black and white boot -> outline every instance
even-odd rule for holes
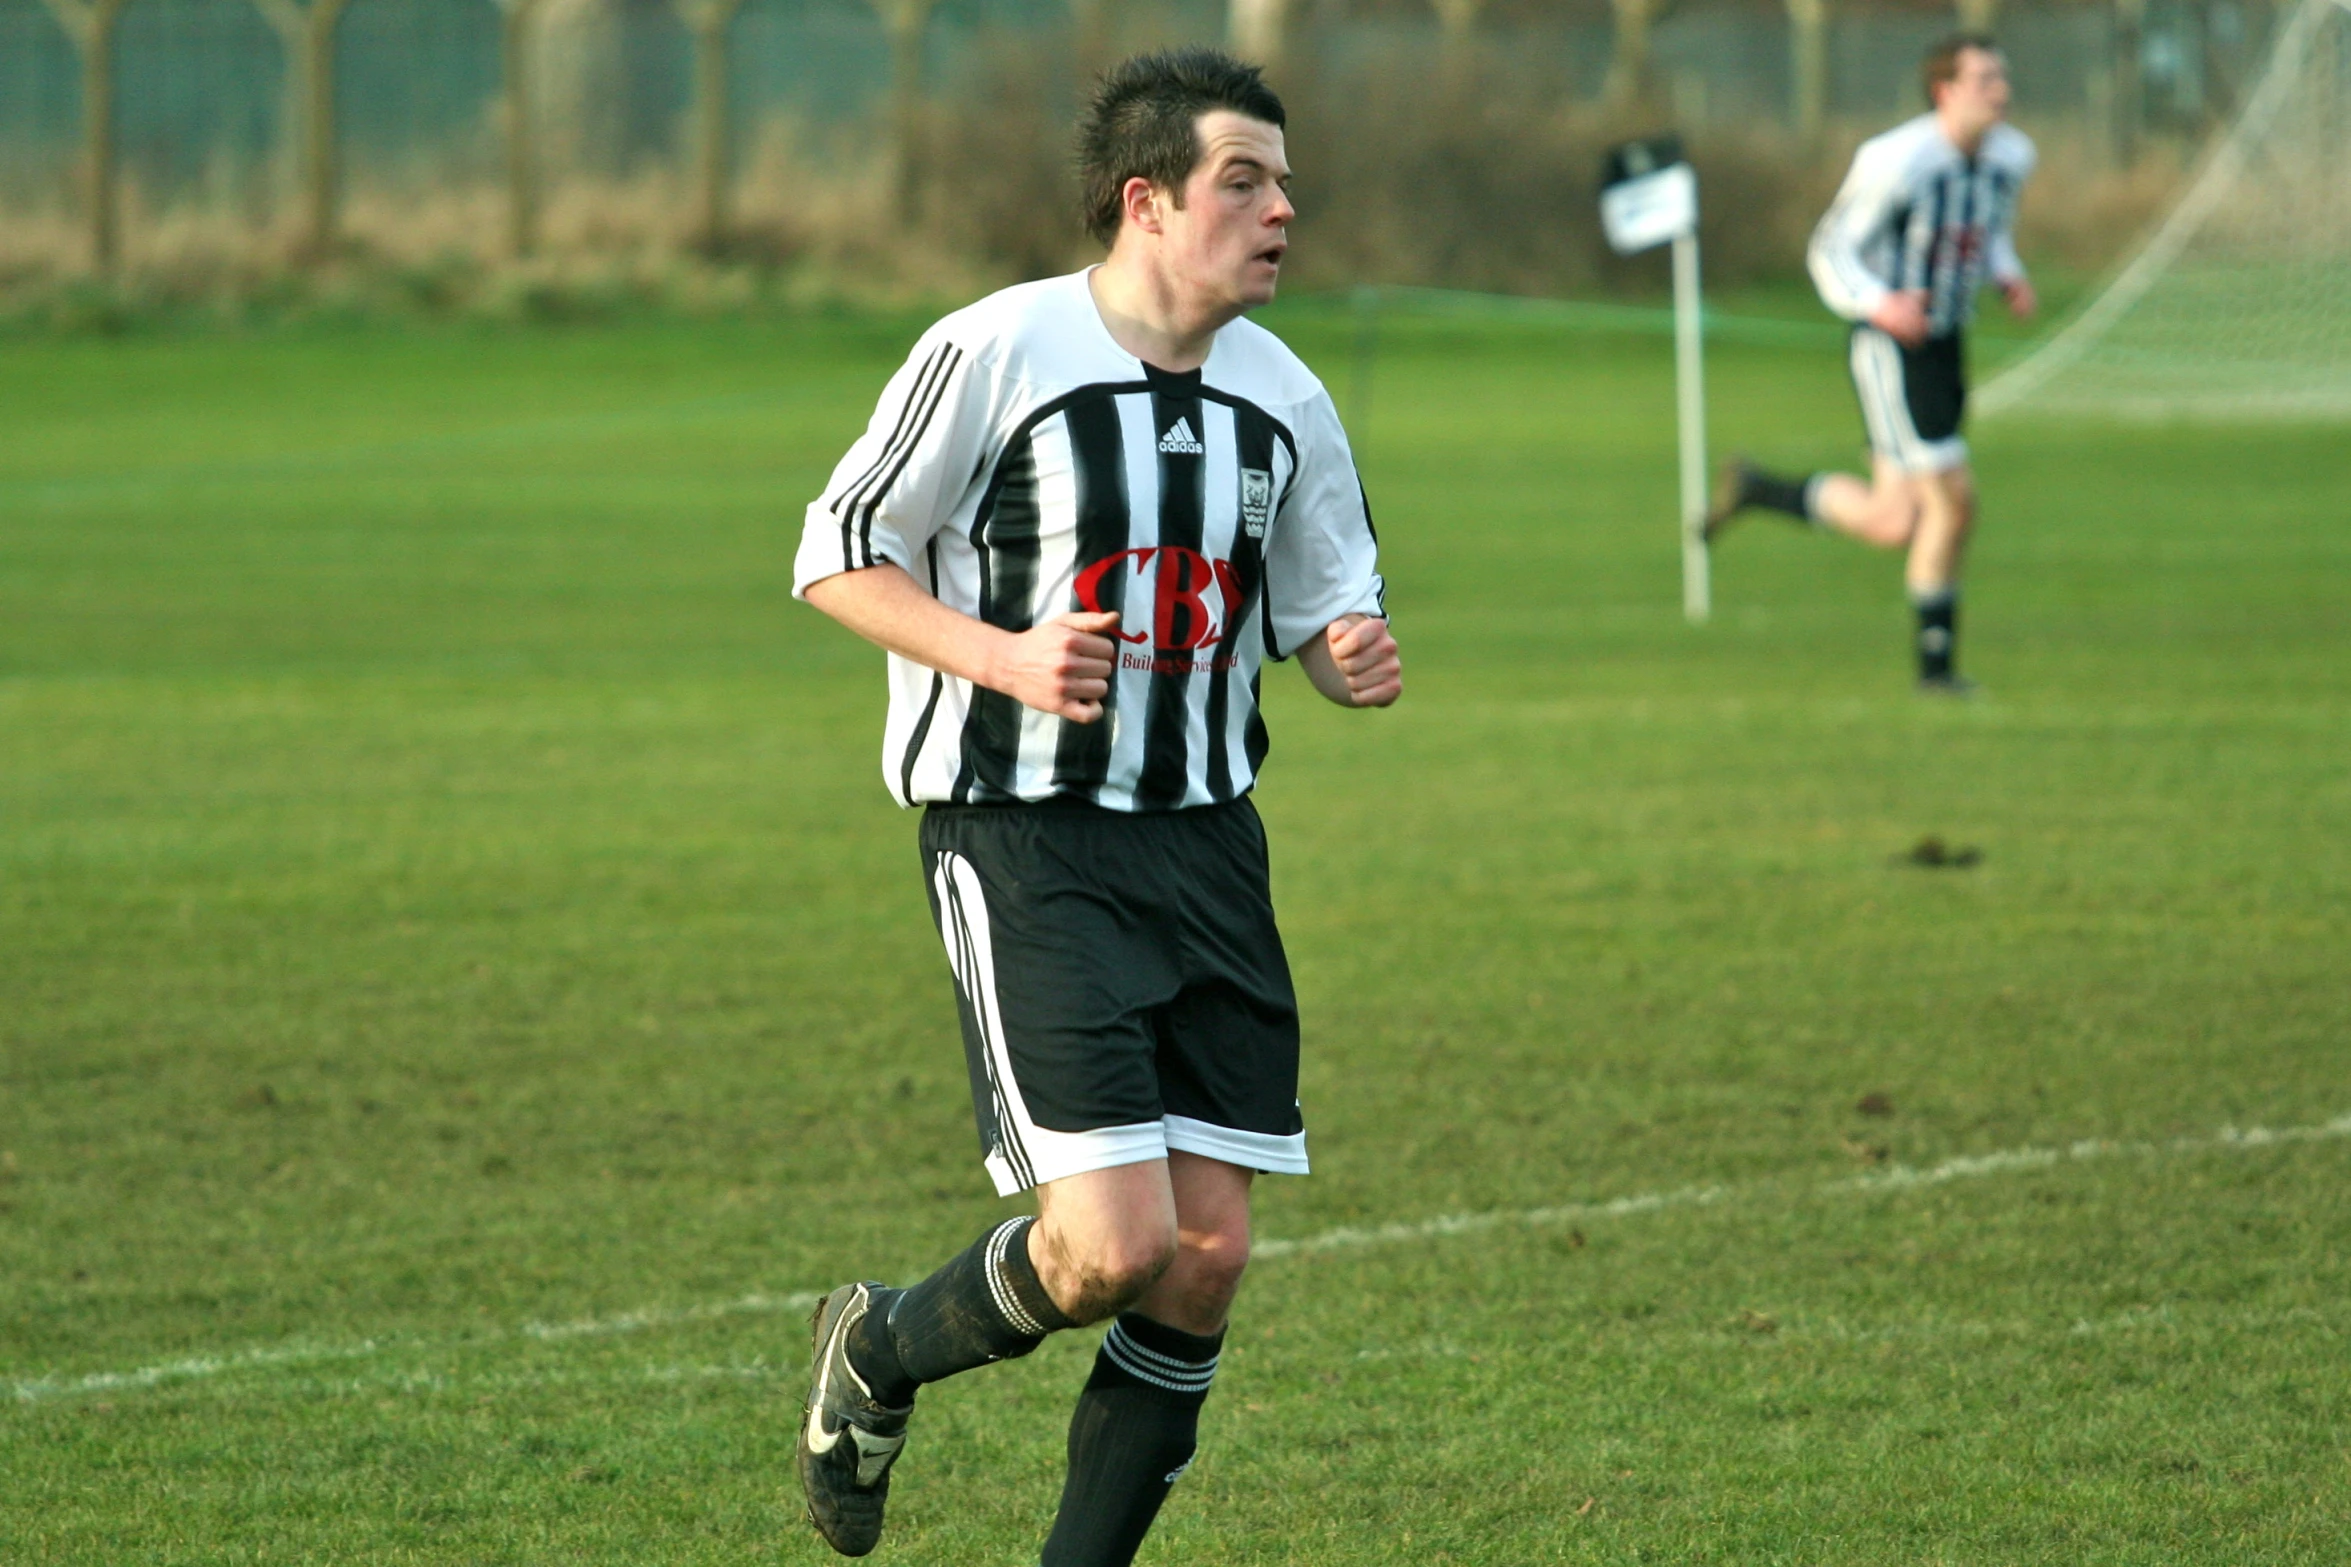
[[[877,1402],[850,1362],[848,1336],[869,1310],[886,1307],[896,1292],[863,1282],[836,1288],[819,1303],[812,1317],[812,1384],[798,1441],[797,1466],[811,1523],[834,1550],[852,1558],[870,1553],[880,1541],[890,1469],[904,1445],[912,1403],[894,1409]]]
[[[1744,456],[1735,456],[1718,468],[1714,480],[1708,509],[1703,522],[1702,537],[1711,542],[1720,536],[1754,500],[1753,486],[1759,470]]]

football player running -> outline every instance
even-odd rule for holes
[[[1402,690],[1363,493],[1331,397],[1289,350],[1242,315],[1273,299],[1291,220],[1282,106],[1255,69],[1209,49],[1134,58],[1108,74],[1080,142],[1089,228],[1109,250],[1102,266],[998,292],[927,331],[807,518],[794,574],[802,598],[891,653],[883,775],[901,805],[922,805],[922,870],[956,990],[984,1163],[1000,1196],[1034,1190],[1039,1213],[1005,1219],[911,1287],[845,1283],[820,1303],[797,1462],[814,1524],[836,1551],[861,1556],[880,1540],[888,1487],[921,1386],[1032,1351],[1049,1333],[1108,1322],[1069,1429],[1067,1478],[1044,1567],[1125,1567],[1187,1466],[1249,1250],[1251,1185],[1257,1174],[1306,1172],[1296,1000],[1270,902],[1265,834],[1249,797],[1268,744],[1257,698],[1262,664],[1295,656],[1320,694],[1345,707],[1386,707]]]
[[[1828,472],[1782,477],[1735,458],[1720,475],[1705,531],[1712,540],[1747,508],[1766,508],[1878,547],[1906,552],[1905,582],[1916,619],[1915,643],[1919,689],[1928,694],[1967,695],[1974,689],[1956,664],[1960,565],[1977,513],[1976,489],[1961,431],[1966,397],[1964,339],[1978,290],[1989,280],[2019,319],[2032,315],[2037,302],[2012,238],[2018,197],[2037,159],[2031,140],[2006,122],[2011,93],[2004,56],[1991,37],[1969,33],[1945,40],[1927,54],[1921,75],[1931,111],[1864,143],[1809,248],[1809,268],[1824,303],[1853,324],[1848,357],[1873,456],[1870,478]]]

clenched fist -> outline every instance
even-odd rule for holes
[[[1869,323],[1907,347],[1915,349],[1926,342],[1930,328],[1927,308],[1929,297],[1925,290],[1897,290],[1888,293],[1870,316]]]
[[[1110,638],[1121,621],[1114,612],[1075,612],[1061,615],[1005,639],[991,674],[983,683],[1016,698],[1026,706],[1082,725],[1101,718],[1117,651]]]
[[[1385,619],[1355,614],[1342,617],[1325,629],[1319,644],[1309,643],[1309,649],[1320,648],[1336,681],[1328,683],[1315,666],[1324,660],[1307,657],[1309,676],[1329,699],[1353,707],[1383,707],[1393,704],[1401,694],[1400,651]]]

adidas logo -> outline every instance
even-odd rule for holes
[[[1204,447],[1192,431],[1187,418],[1179,417],[1178,422],[1167,430],[1160,439],[1158,450],[1163,454],[1199,455],[1204,453]]]

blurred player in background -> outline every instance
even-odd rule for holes
[[[1345,707],[1387,706],[1402,689],[1369,514],[1332,399],[1296,356],[1242,313],[1272,300],[1291,218],[1281,104],[1253,68],[1209,49],[1130,59],[1101,84],[1080,140],[1089,229],[1110,248],[1101,267],[996,293],[927,331],[807,518],[794,576],[804,599],[892,654],[884,776],[902,805],[923,804],[923,872],[956,985],[984,1161],[1001,1196],[1035,1189],[1040,1214],[1007,1219],[911,1288],[846,1283],[821,1302],[797,1464],[816,1528],[844,1555],[872,1550],[918,1387],[1035,1349],[1048,1333],[1110,1320],[1070,1426],[1068,1475],[1043,1567],[1125,1567],[1186,1467],[1248,1251],[1254,1174],[1307,1170],[1295,997],[1269,899],[1265,836],[1249,797],[1268,743],[1257,700],[1262,663],[1295,655],[1320,694]],[[873,1201],[844,1175],[840,1203]]]
[[[1862,144],[1835,202],[1814,232],[1809,267],[1824,303],[1851,322],[1850,365],[1872,452],[1871,478],[1824,472],[1802,477],[1773,475],[1737,459],[1722,472],[1706,526],[1713,539],[1745,508],[1764,507],[1885,549],[1907,551],[1906,586],[1915,613],[1918,678],[1924,693],[1966,694],[1974,688],[1956,668],[1960,562],[1976,511],[1976,493],[1961,429],[1966,393],[1963,339],[1977,292],[1988,279],[2020,320],[2035,310],[2035,296],[2013,244],[2018,196],[2037,159],[2031,140],[2004,121],[2011,96],[2004,57],[1990,37],[1970,34],[1948,38],[1926,56],[1922,76],[1931,111]]]

